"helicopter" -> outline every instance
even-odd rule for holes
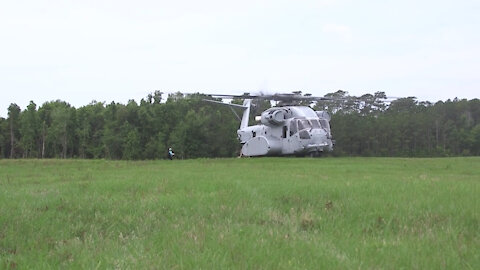
[[[204,99],[204,101],[210,102],[230,107],[240,121],[240,118],[233,108],[241,109],[242,113],[240,125],[237,131],[237,135],[241,145],[241,149],[240,156],[250,157],[265,156],[290,156],[290,155],[301,156],[319,157],[325,152],[331,152],[335,143],[332,136],[329,122],[331,118],[327,111],[316,111],[308,106],[301,106],[300,103],[327,100],[332,99],[323,97],[304,96],[293,93],[291,94],[255,95],[246,94],[240,95],[219,95],[217,94],[207,95],[216,98],[240,98],[244,100],[242,105],[227,103],[208,99]],[[254,118],[261,123],[250,126],[249,124],[250,110],[254,99],[259,99],[276,101],[278,106],[270,108],[262,112],[260,116]]]

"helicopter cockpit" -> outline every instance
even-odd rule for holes
[[[330,132],[330,127],[328,121],[324,119],[292,119],[290,122],[290,136],[291,136],[295,135],[298,131],[300,139],[311,139],[309,134],[312,130],[323,129],[329,136]]]

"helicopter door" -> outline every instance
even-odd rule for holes
[[[288,127],[287,126],[283,126],[282,134],[282,138],[286,138],[287,136],[287,131]]]
[[[291,121],[290,122],[290,137],[292,137],[296,132],[297,134],[298,129],[297,131],[297,121],[293,120]]]
[[[298,147],[298,136],[296,135],[298,131],[297,122],[296,120],[292,119],[291,119],[289,123],[283,127],[283,135],[285,136],[283,140],[283,145],[282,154],[294,154],[295,149]]]

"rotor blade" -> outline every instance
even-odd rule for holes
[[[215,98],[222,98],[231,99],[235,98],[246,99],[255,99],[266,100],[279,101],[287,103],[297,101],[344,101],[349,100],[352,98],[360,98],[356,97],[346,96],[340,97],[330,96],[326,97],[310,96],[305,96],[298,93],[285,93],[265,94],[261,93],[259,94],[255,94],[245,93],[240,95],[230,94],[212,94],[194,93],[196,94],[188,93],[183,94],[187,96],[192,95],[198,95],[209,96]],[[383,100],[388,101],[398,99],[398,97],[392,97],[388,96]]]
[[[244,109],[248,108],[248,107],[237,104],[233,104],[225,103],[218,101],[211,100],[205,99],[202,100],[204,101],[214,103],[226,106],[232,107],[236,107]]]
[[[259,95],[254,95],[246,94],[238,95],[220,94],[206,94],[206,95],[214,97],[227,98],[240,98],[245,99],[260,98],[263,96]]]
[[[206,96],[210,96],[214,98],[222,98],[231,99],[235,98],[246,99],[256,99],[265,100],[278,101],[286,103],[291,103],[297,101],[327,101],[346,100],[346,98],[325,97],[309,96],[304,96],[300,94],[294,93],[287,93],[265,94],[258,94],[252,95],[248,93],[245,93],[241,95],[227,94],[201,94]]]

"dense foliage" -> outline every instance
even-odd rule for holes
[[[236,131],[240,123],[228,107],[212,105],[201,100],[206,96],[199,94],[186,98],[180,93],[170,94],[166,102],[162,102],[162,92],[156,91],[138,103],[131,99],[127,104],[94,102],[77,109],[66,102],[58,100],[45,103],[37,109],[37,105],[32,101],[23,112],[16,103],[9,106],[7,119],[0,117],[0,158],[96,158],[119,159],[152,159],[165,158],[168,146],[173,147],[178,158],[214,157],[231,157],[237,155],[240,147],[236,138]],[[332,115],[332,131],[336,141],[334,155],[386,156],[435,156],[480,155],[480,100],[450,100],[433,104],[428,102],[419,102],[413,97],[397,99],[389,103],[384,103],[385,93],[379,92],[358,97],[348,96],[344,90],[325,95],[333,100],[312,105],[317,110],[328,110]],[[254,113],[259,114],[269,103],[261,102]]]

